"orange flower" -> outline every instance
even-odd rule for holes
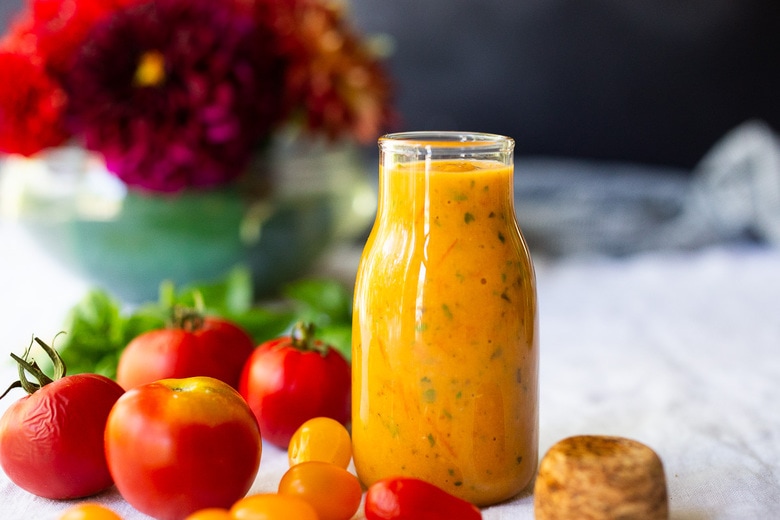
[[[313,133],[324,133],[332,138],[348,135],[363,143],[374,141],[390,123],[394,116],[391,110],[392,85],[383,65],[348,23],[345,13],[321,0],[278,1],[270,0],[256,0],[258,17],[268,17],[270,12],[275,13],[274,23],[282,53],[290,60],[285,77],[286,104],[301,114],[305,126]]]

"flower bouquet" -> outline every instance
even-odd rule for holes
[[[376,49],[350,26],[345,8],[319,0],[29,0],[0,43],[0,149],[9,164],[34,160],[23,175],[35,179],[42,163],[51,175],[38,182],[47,194],[67,183],[77,196],[40,198],[30,205],[47,214],[47,246],[65,257],[78,257],[86,274],[134,289],[143,277],[155,289],[161,277],[180,282],[217,275],[239,262],[267,264],[257,275],[264,290],[285,281],[309,265],[333,231],[333,192],[324,200],[312,196],[314,184],[328,186],[357,168],[353,147],[373,141],[392,120],[390,81]],[[51,228],[52,215],[66,215],[68,243],[62,245],[62,230]],[[0,191],[0,199],[6,208],[25,204]],[[303,192],[304,198],[280,204],[280,195]],[[340,184],[352,188],[358,183],[354,177]],[[280,265],[289,268],[283,274],[273,270]]]

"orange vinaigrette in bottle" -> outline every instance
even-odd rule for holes
[[[492,134],[433,133],[413,132],[380,137],[379,202],[376,220],[363,251],[354,294],[352,434],[355,468],[365,486],[385,477],[403,475],[424,479],[455,495],[482,506],[500,502],[518,494],[531,483],[538,461],[538,322],[535,276],[528,248],[517,223],[513,199],[513,140]]]

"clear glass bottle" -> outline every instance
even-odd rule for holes
[[[411,132],[380,137],[379,202],[376,220],[364,249],[356,280],[353,327],[353,409],[352,426],[354,461],[358,475],[366,486],[383,477],[402,475],[419,477],[480,506],[497,503],[518,494],[531,483],[538,461],[538,314],[533,263],[516,219],[513,194],[513,139],[499,135],[447,132]]]

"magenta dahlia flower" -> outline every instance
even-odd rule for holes
[[[117,11],[93,28],[76,57],[66,81],[69,103],[70,123],[75,134],[82,136],[86,147],[103,155],[108,168],[129,185],[155,191],[177,191],[187,187],[208,187],[224,184],[242,173],[259,141],[268,136],[284,115],[282,104],[285,62],[268,48],[275,35],[266,33],[249,14],[241,0],[152,0],[131,5]]]

